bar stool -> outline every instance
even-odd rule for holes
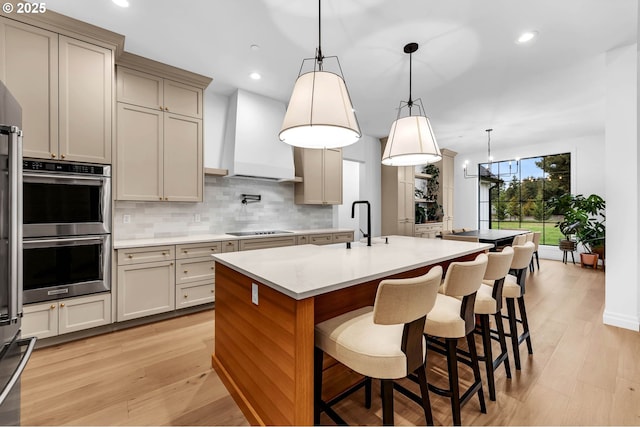
[[[428,348],[447,356],[449,390],[444,390],[429,383],[429,389],[437,394],[451,398],[453,424],[461,425],[461,406],[477,393],[480,403],[481,411],[486,414],[486,409],[473,333],[475,326],[474,306],[477,292],[481,284],[487,265],[488,259],[486,254],[479,254],[474,261],[464,262],[452,262],[449,266],[442,286],[434,307],[427,315],[424,332],[427,337]],[[474,382],[461,396],[458,377],[458,361],[471,367],[474,374]],[[457,342],[459,338],[466,338],[469,349],[469,360],[457,357]],[[434,338],[445,339],[443,342]]]
[[[510,270],[511,274],[506,276],[503,288],[503,296],[506,300],[507,304],[507,316],[502,316],[508,319],[509,327],[509,334],[506,334],[511,340],[514,356],[514,363],[517,370],[521,369],[519,349],[519,345],[526,340],[529,355],[533,353],[532,346],[526,311],[524,298],[525,290],[525,283],[528,267],[531,261],[535,246],[533,242],[527,242],[522,245],[513,246],[514,254]],[[516,315],[515,303],[516,299],[518,303],[520,319]],[[518,336],[518,323],[522,324],[523,333]]]
[[[326,412],[337,424],[347,424],[330,406],[364,385],[366,395],[365,406],[370,409],[370,378],[381,379],[383,425],[394,425],[393,398],[394,379],[403,378],[414,372],[418,377],[421,391],[421,402],[427,425],[433,425],[426,375],[426,347],[423,335],[425,317],[434,305],[443,270],[441,266],[434,266],[428,273],[420,277],[405,279],[388,279],[380,282],[373,307],[365,307],[343,314],[315,325],[314,383],[314,424],[319,424],[321,411]],[[365,380],[329,403],[322,401],[322,373],[324,353],[364,376]]]
[[[535,247],[529,268],[532,273],[534,270],[534,262],[533,257],[535,257],[536,262],[538,270],[540,269],[539,259],[538,252],[539,244],[542,232],[534,232],[533,235],[533,240],[532,240],[535,246]]]
[[[527,235],[525,234],[521,234],[515,236],[512,243],[512,246],[519,246],[524,244],[527,240]]]
[[[507,378],[511,378],[511,374],[501,310],[504,281],[509,272],[514,255],[513,249],[507,246],[500,252],[491,252],[487,254],[488,258],[487,268],[481,285],[477,293],[474,308],[475,313],[480,321],[480,325],[476,327],[475,332],[481,335],[484,354],[477,359],[485,362],[489,395],[492,401],[496,400],[494,372],[503,362]],[[500,343],[500,354],[494,359],[492,353],[491,341],[492,337]],[[496,326],[496,335],[491,335],[489,315],[494,315]]]

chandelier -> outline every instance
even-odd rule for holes
[[[468,166],[469,162],[466,160],[463,166],[464,172],[464,177],[468,179],[481,177],[490,178],[497,178],[509,176],[516,174],[518,174],[520,161],[518,157],[515,160],[515,166],[514,168],[511,161],[508,162],[508,172],[492,172],[493,158],[491,155],[490,136],[493,129],[486,129],[488,137],[488,153],[487,158],[486,167],[481,164],[479,164],[478,174],[472,174],[468,173]],[[486,172],[482,173],[480,168],[484,168]]]

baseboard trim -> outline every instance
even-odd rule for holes
[[[640,319],[636,316],[629,316],[617,313],[609,312],[605,310],[603,314],[603,323],[607,325],[618,327],[635,331],[637,332],[640,331]]]

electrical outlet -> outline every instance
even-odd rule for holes
[[[129,224],[131,221],[131,215],[125,214],[124,214],[122,218],[124,224]]]
[[[256,305],[258,305],[258,286],[256,283],[252,283],[252,291],[251,295],[252,303]]]
[[[194,214],[194,221],[195,223],[199,223],[201,222],[201,218],[200,214]]]

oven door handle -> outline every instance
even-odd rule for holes
[[[23,245],[26,248],[35,247],[39,247],[44,245],[49,246],[52,244],[64,246],[70,246],[77,242],[84,244],[98,243],[102,244],[105,240],[104,236],[95,237],[94,235],[90,237],[72,237],[64,238],[44,239],[28,240],[24,240]]]
[[[28,182],[51,183],[57,183],[61,181],[70,182],[77,181],[85,183],[95,182],[94,186],[95,185],[100,185],[109,177],[103,176],[90,176],[74,175],[52,174],[47,174],[27,172],[23,172],[23,176],[30,179],[24,180]]]
[[[7,383],[0,394],[0,405],[2,405],[9,394],[19,379],[24,370],[29,359],[33,351],[36,341],[36,337],[32,337],[26,339],[20,340],[16,343],[19,345],[25,345],[28,341],[28,346],[25,352],[22,356],[20,361]]]

